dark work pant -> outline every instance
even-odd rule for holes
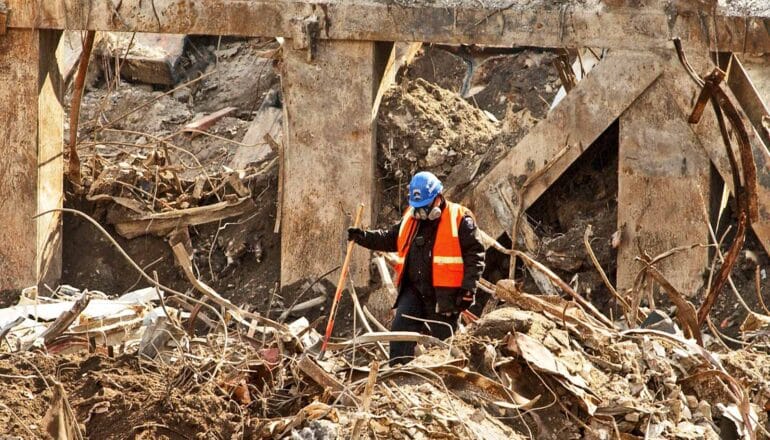
[[[401,294],[397,303],[395,316],[391,326],[391,331],[411,331],[431,335],[442,340],[451,336],[457,324],[458,314],[453,314],[449,316],[435,314],[435,303],[426,303],[411,286],[406,286]],[[410,362],[414,357],[415,342],[390,342],[390,366]],[[434,321],[439,322],[428,322],[412,319],[407,316]]]

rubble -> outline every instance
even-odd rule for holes
[[[766,381],[770,358],[750,348],[727,351],[709,351],[684,338],[677,327],[674,334],[645,329],[625,330],[590,319],[578,306],[567,307],[568,302],[557,296],[534,296],[520,291],[512,281],[504,280],[491,287],[508,305],[487,314],[445,344],[429,343],[411,364],[395,368],[377,365],[384,360],[373,348],[376,342],[405,337],[387,333],[364,333],[344,342],[330,344],[331,356],[323,362],[315,358],[320,337],[304,318],[287,327],[228,306],[225,316],[235,320],[233,324],[216,324],[204,339],[181,329],[192,316],[186,312],[150,318],[178,301],[149,288],[85,310],[59,340],[76,337],[89,322],[87,333],[95,336],[97,352],[91,355],[89,345],[71,346],[66,352],[54,349],[61,343],[45,344],[48,351],[18,352],[12,349],[0,357],[0,372],[14,388],[1,401],[10,411],[1,417],[11,436],[46,429],[48,403],[60,401],[59,408],[73,408],[72,418],[81,422],[74,426],[89,438],[112,438],[107,428],[110,419],[126,419],[115,427],[122,432],[170,432],[172,436],[203,429],[220,436],[242,435],[247,438],[417,437],[484,438],[611,438],[616,435],[658,438],[717,438],[732,429],[743,439],[767,430],[770,395]],[[101,337],[112,322],[128,323],[146,314],[137,333],[126,333],[114,343]],[[148,338],[155,338],[161,321],[170,333],[169,344],[152,344],[154,355],[146,352]],[[38,319],[51,318],[51,305],[66,309],[67,304],[40,297]],[[45,384],[54,370],[62,370],[52,392]],[[34,304],[8,309],[26,315],[33,313]],[[149,370],[151,379],[139,387],[130,384]],[[15,341],[29,330],[13,330],[8,340]],[[172,404],[174,411],[149,412]],[[131,408],[136,398],[145,401],[137,408]],[[151,306],[164,298],[164,308]],[[210,410],[200,412],[197,405],[206,405]],[[160,354],[162,362],[151,360]]]
[[[628,303],[624,292],[611,294],[617,211],[617,175],[605,171],[617,165],[617,155],[600,145],[587,154],[530,211],[535,246],[516,256],[529,272],[517,272],[493,262],[480,288],[493,299],[446,342],[421,334],[387,331],[390,309],[397,293],[383,254],[373,258],[382,286],[378,291],[340,281],[349,301],[328,308],[336,292],[320,279],[302,283],[294,297],[277,290],[279,235],[275,233],[285,118],[274,63],[281,51],[273,40],[210,40],[190,36],[181,57],[197,56],[203,64],[148,83],[86,88],[79,144],[83,166],[83,187],[72,198],[85,204],[114,237],[94,238],[94,228],[78,234],[69,245],[72,273],[89,291],[63,286],[44,294],[32,289],[0,311],[0,376],[7,388],[0,399],[0,423],[10,436],[76,438],[289,438],[293,439],[398,438],[767,438],[770,403],[767,309],[734,316],[741,338],[728,340],[710,325],[708,331],[692,322],[688,302],[670,292],[663,304]],[[384,196],[378,222],[383,225],[400,216],[407,176],[417,168],[435,171],[454,189],[469,184],[509,150],[547,111],[559,88],[551,51],[523,50],[507,54],[451,53],[454,49],[429,46],[405,72],[396,68],[377,115],[379,161]],[[417,340],[419,355],[410,365],[387,367],[386,346],[391,340]],[[740,256],[733,273],[752,273],[748,284],[762,298],[761,264],[767,265],[767,256]],[[334,308],[340,307],[338,329],[326,348],[319,331]],[[451,72],[427,69],[438,59],[452,66]],[[127,249],[83,253],[96,244]],[[654,266],[643,273],[665,286]],[[611,129],[597,143],[611,144]]]
[[[482,112],[455,94],[419,78],[389,90],[384,97],[378,120],[378,150],[381,158],[379,162],[387,185],[394,185],[386,190],[382,217],[390,219],[400,216],[403,190],[410,176],[418,169],[427,169],[448,180],[448,186],[458,185],[460,180],[469,181],[477,171],[486,153],[494,147],[493,141],[500,128]]]
[[[177,83],[183,74],[183,56],[187,39],[186,35],[169,34],[123,33],[109,32],[100,34],[101,37],[96,44],[95,50],[98,60],[113,77],[118,70],[121,76],[127,79],[147,84],[164,85],[173,85]]]

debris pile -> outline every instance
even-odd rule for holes
[[[557,296],[526,294],[510,280],[482,284],[506,303],[444,342],[413,332],[357,332],[351,339],[330,343],[328,358],[319,361],[320,336],[304,317],[287,325],[236,308],[199,281],[192,281],[210,302],[226,306],[224,315],[208,305],[185,312],[185,304],[204,303],[193,297],[147,288],[111,301],[98,298],[102,295],[65,288],[55,294],[62,299],[25,297],[21,305],[4,310],[2,326],[7,343],[0,358],[0,372],[8,386],[1,403],[5,409],[0,418],[9,435],[39,435],[63,427],[76,434],[69,438],[117,438],[129,432],[141,438],[164,435],[170,438],[187,438],[202,433],[213,437],[276,438],[596,438],[760,438],[768,429],[770,357],[753,349],[708,351],[682,335],[676,324],[664,316],[652,327],[626,330],[597,318],[591,311]],[[404,339],[418,341],[421,354],[409,364],[391,369],[377,346]],[[52,309],[66,311],[56,317]],[[65,315],[69,325],[59,325]],[[52,327],[63,331],[52,336]]]
[[[378,142],[379,164],[385,180],[383,184],[388,190],[381,210],[384,218],[399,216],[402,211],[403,195],[410,176],[418,170],[430,170],[446,180],[448,186],[453,186],[460,180],[471,180],[464,176],[469,173],[474,174],[486,154],[493,146],[493,141],[499,132],[498,125],[482,112],[456,94],[419,78],[390,89],[385,95],[378,119]]]
[[[468,318],[446,342],[418,333],[388,331],[385,327],[395,291],[383,255],[374,257],[384,286],[361,303],[352,291],[352,310],[322,360],[319,329],[331,291],[322,279],[302,284],[293,304],[277,290],[279,237],[275,232],[283,114],[276,65],[281,45],[272,41],[174,36],[154,44],[153,36],[101,35],[94,50],[100,65],[89,74],[77,149],[84,174],[72,194],[88,205],[94,217],[65,217],[65,229],[82,220],[88,231],[65,235],[66,276],[116,287],[80,290],[65,285],[46,293],[31,287],[0,312],[0,374],[5,388],[0,400],[2,434],[24,438],[280,438],[303,439],[364,438],[602,439],[663,438],[768,438],[770,403],[770,316],[754,311],[743,321],[741,339],[726,338],[709,321],[710,333],[691,327],[687,307],[671,307],[673,319],[661,311],[640,307],[641,290],[630,314],[628,304],[618,304],[598,268],[613,272],[612,237],[617,216],[617,175],[605,171],[617,167],[617,154],[596,146],[554,185],[555,192],[531,208],[535,245],[525,254],[495,246],[501,255],[515,255],[531,271],[514,282],[504,264],[493,261],[480,287],[491,299],[477,319]],[[545,116],[559,88],[552,51],[521,50],[495,55],[478,48],[442,48],[428,46],[385,95],[378,116],[378,159],[383,198],[378,222],[385,225],[399,217],[409,174],[427,168],[443,178],[448,188],[461,189],[512,148],[537,119]],[[417,341],[418,357],[407,365],[390,367],[386,358],[388,342]],[[616,128],[597,143],[613,144]],[[95,240],[94,224],[104,236]],[[654,275],[653,264],[642,278]]]
[[[93,181],[88,182],[87,200],[94,202],[108,201],[106,219],[108,224],[112,224],[120,235],[126,238],[133,238],[143,234],[152,234],[164,236],[178,228],[212,222],[253,212],[255,208],[249,186],[268,179],[278,164],[276,159],[263,165],[258,169],[252,168],[236,171],[221,171],[212,175],[205,172],[189,177],[189,173],[184,173],[192,166],[182,161],[172,162],[167,154],[168,150],[157,149],[146,155],[139,152],[119,157],[117,163],[103,161],[103,156],[92,156],[91,169],[94,174]]]

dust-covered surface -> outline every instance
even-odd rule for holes
[[[719,0],[718,2],[721,12],[727,15],[731,15],[770,18],[770,6],[765,0]]]
[[[762,429],[767,429],[768,388],[761,376],[766,373],[768,355],[746,350],[716,354],[710,359],[677,336],[638,333],[634,335],[622,336],[587,326],[579,330],[569,325],[570,313],[566,318],[567,326],[545,319],[543,315],[514,307],[497,310],[487,315],[469,334],[481,339],[483,348],[475,346],[476,359],[488,366],[485,374],[505,377],[512,381],[512,388],[529,399],[539,395],[538,408],[531,416],[539,438],[601,438],[616,429],[626,435],[666,438],[726,438],[732,428],[729,423],[721,423],[718,419],[721,408],[729,407],[731,398],[727,388],[692,373],[712,368],[721,369],[721,364],[741,383],[759,423],[759,437],[763,439]],[[566,417],[547,418],[552,406],[559,406],[577,416],[589,412],[596,415],[587,425],[575,424]],[[565,393],[550,388],[554,379],[571,390]],[[524,369],[514,360],[522,357],[528,360]],[[514,423],[523,428],[527,420],[527,415]],[[544,301],[558,304],[558,300],[543,296]],[[552,352],[557,358],[553,364],[547,360]],[[554,377],[552,367],[563,372]],[[541,411],[548,421],[541,420]]]
[[[403,210],[406,190],[410,176],[418,170],[429,170],[443,180],[446,187],[457,191],[490,168],[498,159],[511,150],[538,120],[544,118],[559,87],[558,78],[552,64],[555,55],[548,51],[521,50],[512,54],[500,55],[471,52],[460,49],[452,52],[433,46],[427,46],[406,70],[399,84],[387,92],[379,112],[377,139],[381,194],[379,224],[394,222]]]
[[[0,368],[5,387],[0,399],[0,419],[8,435],[49,438],[44,434],[61,425],[94,439],[131,438],[350,438],[356,431],[363,438],[461,438],[484,439],[537,438],[610,438],[614,435],[656,438],[724,438],[746,430],[747,422],[759,438],[767,438],[770,392],[766,378],[770,370],[769,356],[753,348],[729,351],[711,343],[706,351],[678,333],[644,330],[623,333],[617,326],[601,324],[591,313],[556,296],[531,295],[517,290],[514,284],[505,280],[494,287],[509,305],[493,311],[460,332],[447,345],[432,343],[418,347],[419,356],[409,365],[389,369],[373,342],[353,339],[331,348],[324,361],[316,359],[318,334],[304,324],[272,328],[270,332],[250,338],[247,326],[229,324],[227,334],[213,329],[206,338],[181,337],[155,361],[138,356],[132,343],[124,353],[111,356],[100,347],[97,354],[48,355],[41,352],[2,354]],[[55,397],[57,382],[64,386],[64,397]]]
[[[499,131],[498,126],[481,111],[457,95],[419,78],[392,89],[385,96],[378,121],[378,149],[380,169],[383,174],[384,195],[382,201],[382,220],[390,221],[398,217],[404,208],[402,203],[410,177],[419,170],[430,170],[450,184],[452,174],[460,173],[470,164],[481,161],[484,155],[492,146],[492,142]]]
[[[713,329],[703,330],[705,353],[674,329],[674,337],[647,332],[625,333],[622,308],[613,300],[582,244],[587,227],[593,231],[590,243],[599,264],[613,282],[617,258],[613,245],[617,214],[617,123],[613,126],[526,212],[537,236],[536,258],[614,321],[605,325],[586,308],[555,296],[536,295],[539,286],[519,262],[515,284],[503,280],[496,294],[504,308],[488,307],[480,322],[459,330],[449,347],[431,340],[419,346],[420,357],[408,367],[390,371],[376,344],[350,339],[364,332],[348,295],[344,295],[335,330],[336,341],[326,361],[316,361],[318,329],[322,330],[336,286],[313,278],[280,290],[280,233],[274,233],[278,182],[277,151],[272,145],[258,161],[238,170],[229,167],[248,130],[264,111],[280,109],[279,46],[273,40],[190,38],[182,61],[185,71],[175,87],[118,81],[106,66],[93,77],[83,101],[79,146],[84,186],[68,185],[66,205],[92,215],[140,267],[168,287],[186,294],[168,296],[168,306],[183,309],[181,338],[154,361],[138,358],[134,340],[126,346],[102,347],[95,336],[88,336],[90,347],[75,355],[45,355],[38,351],[0,355],[0,377],[7,386],[0,397],[0,425],[21,438],[44,436],[56,381],[62,383],[80,430],[89,438],[349,438],[355,429],[367,438],[715,438],[745,429],[741,412],[745,410],[759,439],[766,435],[769,400],[768,322],[764,321],[770,259],[751,235],[732,273],[738,296],[727,285],[712,313]],[[432,170],[452,189],[462,188],[487,171],[545,116],[560,85],[553,63],[555,52],[525,49],[492,54],[466,48],[426,46],[385,95],[376,122],[380,203],[377,224],[393,223],[402,213],[409,178],[416,170]],[[64,283],[114,296],[148,285],[103,234],[82,218],[64,215]],[[125,238],[125,225],[144,218],[241,201],[249,206],[244,213],[214,221]],[[170,244],[182,242],[192,257],[193,274],[240,309],[228,311],[208,305],[180,304],[186,296],[200,297],[175,261]],[[361,299],[387,326],[389,305],[375,275],[373,286],[360,286]],[[495,282],[509,277],[508,258],[490,250],[485,278]],[[184,132],[185,125],[228,106],[235,109],[200,132]],[[376,359],[380,365],[368,411],[363,409],[368,370]],[[729,204],[716,233],[720,236],[736,223]],[[343,392],[308,371],[314,364],[343,386]],[[681,323],[676,309],[662,299],[656,307],[671,314],[674,328]],[[288,311],[294,304],[320,297],[323,301],[297,312]],[[241,321],[249,310],[275,321]],[[302,354],[312,353],[311,366],[300,367]],[[472,311],[481,314],[488,292]],[[306,317],[292,330],[282,324]],[[16,304],[17,297],[7,297],[2,305]]]
[[[274,66],[277,43],[269,40],[250,39],[221,40],[201,37],[191,39],[185,55],[198,73],[187,72],[190,77],[172,89],[137,83],[107,81],[108,73],[104,73],[84,96],[81,113],[79,150],[83,167],[85,194],[68,193],[67,205],[82,210],[103,222],[131,257],[150,273],[157,271],[160,280],[181,288],[186,282],[176,264],[165,236],[145,235],[127,240],[114,232],[113,225],[131,218],[218,203],[229,197],[244,197],[226,182],[232,172],[225,169],[239,146],[266,94],[278,85],[278,76]],[[250,171],[235,173],[252,198],[254,208],[235,218],[189,227],[189,234],[195,268],[203,279],[235,302],[263,312],[267,310],[269,294],[275,290],[280,274],[280,235],[273,233],[276,212],[277,168],[272,154],[273,165],[265,163]],[[111,243],[90,224],[79,218],[64,215],[64,255],[63,282],[115,295],[123,293],[140,283],[137,272],[128,265]],[[226,107],[235,107],[230,114],[218,120],[203,133],[184,133],[184,125]],[[202,67],[194,61],[202,58],[210,61]]]
[[[63,384],[69,399],[69,404],[86,438],[105,439],[195,438],[230,437],[242,428],[243,420],[237,415],[238,411],[214,384],[198,386],[195,393],[172,386],[175,377],[180,371],[179,367],[143,362],[131,355],[114,358],[98,355],[47,356],[42,354],[28,354],[8,357],[0,361],[0,374],[4,375],[4,389],[0,401],[7,411],[0,411],[0,422],[4,428],[4,434],[24,438],[51,438],[47,433],[45,415],[50,406],[53,395],[51,388],[56,381]]]

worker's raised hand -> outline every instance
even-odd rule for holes
[[[358,228],[351,227],[347,229],[348,239],[348,241],[352,241],[356,243],[360,243],[363,239],[365,235],[365,233],[362,229]]]

